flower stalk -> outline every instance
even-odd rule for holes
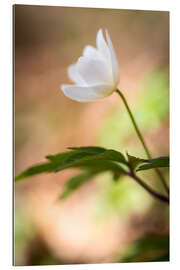
[[[135,129],[137,135],[143,147],[148,158],[151,159],[152,157],[143,138],[143,137],[138,127],[134,117],[125,98],[121,91],[118,89],[116,89],[116,93],[120,96],[126,108],[133,125]],[[161,173],[158,169],[155,169],[156,173],[161,181],[162,185],[163,185],[165,190],[166,190],[167,194],[169,194],[169,189],[163,176]]]
[[[120,96],[126,108],[133,125],[135,129],[137,135],[147,155],[148,159],[152,159],[151,155],[149,151],[132,113],[126,100],[123,94],[117,87],[119,80],[119,68],[117,58],[109,35],[107,29],[104,36],[102,29],[99,29],[96,38],[96,47],[90,46],[92,45],[87,45],[83,50],[82,56],[78,58],[77,62],[73,64],[68,67],[68,73],[69,77],[74,84],[72,85],[62,85],[61,88],[65,96],[73,100],[80,102],[88,102],[97,100],[108,96],[115,92]],[[163,195],[159,195],[145,184],[130,170],[130,174],[136,181],[153,195],[162,199],[163,201]],[[157,174],[161,181],[167,193],[169,194],[169,189],[163,176],[159,170],[155,169]],[[167,198],[164,199],[166,201]]]

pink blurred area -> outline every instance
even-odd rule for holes
[[[168,30],[169,16],[168,12],[102,9],[32,6],[15,5],[14,10],[14,72],[15,87],[14,91],[15,105],[15,176],[33,164],[44,161],[46,155],[65,151],[68,146],[96,145],[98,133],[102,122],[111,110],[121,104],[119,99],[115,94],[105,99],[91,103],[79,103],[66,98],[60,88],[61,84],[70,82],[67,76],[67,66],[75,62],[80,55],[85,45],[89,44],[95,46],[96,35],[99,28],[108,29],[117,55],[120,69],[120,78],[119,89],[123,89],[130,103],[135,102],[137,95],[142,91],[141,82],[143,77],[157,67],[168,65],[169,35]],[[67,170],[57,174],[41,175],[20,182],[15,185],[16,212],[20,208],[24,208],[35,228],[36,232],[43,240],[52,254],[63,258],[70,263],[81,262],[85,263],[114,262],[124,243],[135,237],[134,232],[128,229],[127,223],[120,219],[118,215],[113,216],[99,227],[94,224],[92,214],[99,191],[99,187],[95,181],[89,182],[60,204],[56,202],[64,184],[74,171]],[[30,264],[26,250],[18,257],[17,264],[26,265]],[[140,234],[137,229],[136,235]]]

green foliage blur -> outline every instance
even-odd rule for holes
[[[168,73],[165,71],[154,71],[153,73],[148,75],[144,80],[144,90],[139,99],[137,97],[137,103],[132,109],[136,120],[141,130],[144,134],[146,139],[146,130],[153,130],[154,133],[158,132],[162,127],[167,125],[169,116],[169,88]],[[134,132],[133,126],[123,105],[112,111],[105,119],[100,131],[99,138],[99,144],[113,149],[117,149],[142,158],[146,157],[144,152]],[[105,196],[107,200],[106,204],[102,204],[108,206],[113,204],[115,209],[124,209],[123,211],[128,216],[131,210],[138,207],[144,209],[153,202],[147,198],[148,195],[140,188],[130,180],[122,179],[119,183],[109,182]],[[162,190],[158,183],[158,179],[155,177],[153,172],[150,171],[141,173],[143,177],[161,190]],[[164,153],[168,155],[168,142],[164,147]],[[154,141],[155,147],[159,148],[158,141]],[[163,169],[168,181],[168,171]],[[131,144],[131,140],[134,140],[138,143]]]
[[[142,83],[144,85],[142,94],[139,97],[134,105],[132,104],[131,108],[139,126],[142,132],[146,132],[146,129],[151,130],[155,132],[168,121],[169,113],[169,74],[165,71],[157,71],[159,70],[153,72],[146,77]],[[125,149],[126,145],[126,141],[130,137],[134,137],[134,131],[132,126],[128,115],[122,104],[119,108],[114,109],[105,119],[101,129],[98,141],[99,141],[99,144],[109,148],[123,150],[121,149],[129,150]],[[138,144],[133,144],[130,151],[134,154],[145,156],[138,141]],[[168,151],[168,145],[166,149]]]

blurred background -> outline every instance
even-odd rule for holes
[[[14,119],[15,129],[14,144],[15,176],[31,165],[44,161],[46,155],[66,151],[68,146],[98,145],[140,157],[146,157],[135,133],[124,106],[116,93],[107,98],[91,103],[79,103],[66,98],[60,88],[61,84],[69,83],[67,72],[67,67],[76,61],[81,54],[84,47],[89,44],[95,46],[96,35],[99,28],[108,29],[117,55],[120,69],[120,80],[118,88],[124,93],[139,125],[153,157],[169,155],[169,12],[156,11],[121,10],[89,8],[80,8],[17,5],[13,7],[14,14]],[[153,199],[140,187],[129,178],[122,178],[117,182],[113,181],[111,175],[107,173],[99,176],[86,183],[65,200],[57,203],[57,198],[62,191],[65,183],[77,171],[69,169],[56,174],[47,174],[36,176],[17,183],[14,188],[15,197],[14,212],[14,237],[15,265],[41,265],[118,262],[161,261],[168,260],[169,211],[167,206]],[[165,192],[152,170],[138,174],[150,185],[162,192]],[[169,170],[161,170],[168,181]]]

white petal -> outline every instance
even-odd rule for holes
[[[92,46],[88,45],[84,48],[83,52],[83,56],[95,59],[105,60],[104,59],[98,50]]]
[[[85,85],[85,83],[79,74],[77,68],[77,64],[73,64],[69,66],[68,69],[68,74],[70,79],[75,83],[81,85]]]
[[[119,81],[119,69],[117,60],[113,46],[112,42],[111,41],[110,37],[107,30],[106,31],[106,37],[110,51],[111,59],[112,71],[115,84],[117,85]]]
[[[95,85],[90,87],[86,86],[67,85],[62,85],[62,90],[67,97],[74,100],[81,102],[85,102],[94,101],[94,100],[103,98],[111,94],[112,93],[112,89],[108,88],[110,87],[106,85]]]
[[[109,65],[111,65],[111,57],[108,45],[107,45],[103,35],[102,29],[99,29],[98,34],[97,32],[96,43],[97,47],[99,51],[102,55],[108,64]]]
[[[95,59],[87,57],[80,57],[78,60],[77,64],[77,68],[78,72],[83,79],[86,83],[87,85],[100,84],[107,84],[112,85],[113,83],[111,71],[110,67],[106,67],[108,66],[103,63],[105,62],[98,59],[95,60]]]

